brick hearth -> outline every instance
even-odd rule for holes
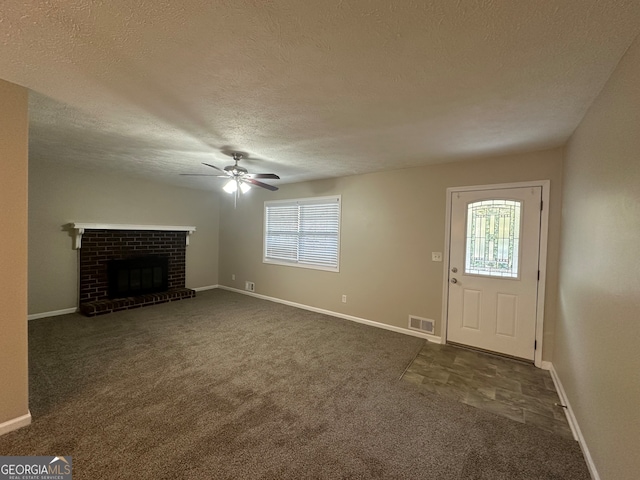
[[[95,229],[85,231],[82,238],[82,245],[80,251],[80,311],[84,314],[90,316],[194,297],[196,291],[185,288],[186,231],[122,230]],[[108,290],[108,261],[138,257],[145,255],[160,255],[168,257],[168,291],[128,298],[109,299]]]

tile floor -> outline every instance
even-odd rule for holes
[[[416,384],[430,392],[439,394],[511,419],[522,423],[533,424],[545,430],[573,438],[563,407],[557,405],[560,401],[549,372],[535,367],[531,364],[485,353],[447,345],[442,345],[427,342],[402,376],[403,380]]]

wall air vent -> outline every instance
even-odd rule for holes
[[[423,318],[411,315],[409,315],[409,328],[413,330],[421,331],[421,332],[430,334],[434,334],[434,329],[435,321],[430,319]]]

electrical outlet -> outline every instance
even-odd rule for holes
[[[254,282],[246,281],[245,284],[245,290],[252,292],[255,292],[255,284]]]
[[[442,256],[442,252],[432,252],[432,261],[437,262],[442,262],[443,260]]]
[[[347,295],[342,295],[342,303],[347,303]]]
[[[235,280],[236,278],[235,274],[232,274],[231,277],[232,280]]]

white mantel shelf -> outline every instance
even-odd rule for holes
[[[86,230],[132,230],[155,231],[182,231],[187,232],[186,239],[186,246],[189,246],[189,238],[192,233],[196,231],[196,226],[178,226],[156,225],[113,224],[80,223],[69,223],[70,230],[73,232],[73,249],[81,249],[81,244],[82,236]]]

